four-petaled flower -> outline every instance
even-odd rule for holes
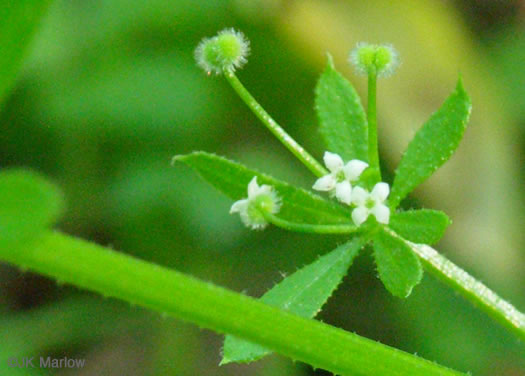
[[[368,163],[355,159],[351,160],[345,165],[341,157],[335,153],[325,152],[324,157],[324,162],[330,173],[318,179],[313,186],[313,190],[328,191],[344,204],[355,205],[351,215],[356,226],[363,224],[371,214],[375,216],[377,222],[388,225],[390,216],[390,208],[384,204],[389,194],[389,184],[382,182],[376,183],[371,192],[359,186],[352,187],[351,183],[357,181],[362,172],[368,167]],[[272,186],[264,184],[259,186],[257,182],[258,177],[254,176],[249,183],[247,189],[248,197],[237,201],[231,206],[230,214],[239,213],[241,220],[246,226],[257,230],[264,229],[269,223],[264,213],[274,214],[278,213],[281,207],[281,201]]]
[[[353,191],[352,196],[352,203],[357,206],[352,212],[352,218],[355,224],[359,226],[366,221],[369,215],[373,213],[378,223],[389,224],[390,210],[384,203],[389,194],[389,184],[382,182],[376,184],[370,193],[366,190],[360,187],[356,187]]]
[[[330,173],[318,179],[313,186],[313,189],[320,191],[328,191],[335,194],[335,197],[340,201],[349,205],[352,201],[352,187],[351,183],[357,180],[361,174],[368,165],[367,163],[356,159],[354,159],[345,164],[340,156],[334,153],[329,152],[325,152],[323,159],[326,166],[330,172]]]
[[[254,229],[260,230],[266,227],[268,223],[263,214],[263,212],[274,214],[280,210],[280,200],[272,186],[266,185],[264,184],[260,186],[258,185],[256,176],[254,176],[247,186],[248,197],[237,201],[233,204],[230,210],[230,214],[238,212],[242,221],[247,227]]]

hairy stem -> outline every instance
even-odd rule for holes
[[[303,318],[262,303],[254,299],[196,279],[173,270],[149,263],[97,245],[56,232],[46,232],[36,245],[13,252],[3,252],[0,257],[11,263],[107,296],[111,296],[192,322],[198,325],[222,333],[228,333],[259,344],[292,358],[341,375],[443,376],[465,375],[420,358],[317,321]]]
[[[267,127],[278,140],[304,164],[313,174],[319,177],[327,174],[328,173],[324,167],[320,164],[279,125],[263,108],[248,91],[233,72],[225,72],[224,75],[232,87],[246,104],[263,124]]]
[[[368,102],[367,106],[368,134],[368,157],[370,166],[375,175],[375,182],[381,181],[381,175],[379,163],[378,146],[377,123],[376,98],[377,78],[377,73],[368,73]]]
[[[508,302],[500,297],[486,286],[459,267],[440,254],[433,248],[426,245],[407,242],[412,249],[420,258],[425,269],[444,284],[450,287],[476,306],[482,310],[493,319],[513,333],[523,341],[525,341],[525,315]],[[393,235],[398,236],[394,232],[390,231]]]

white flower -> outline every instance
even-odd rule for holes
[[[357,206],[352,213],[352,218],[355,224],[358,226],[365,222],[370,214],[374,215],[379,223],[387,224],[389,223],[390,209],[384,203],[389,194],[389,184],[382,182],[376,184],[370,193],[366,190],[360,187],[356,187],[353,191],[352,198],[352,203]]]
[[[280,200],[272,186],[262,184],[260,187],[257,183],[257,178],[255,175],[247,186],[248,197],[237,201],[231,206],[230,213],[239,213],[242,221],[246,226],[255,229],[264,229],[268,223],[261,211],[265,211],[274,214],[280,210]]]
[[[367,163],[356,159],[349,161],[345,166],[341,157],[335,153],[325,152],[323,157],[324,162],[330,173],[318,179],[313,186],[313,189],[320,191],[329,191],[336,194],[335,195],[338,200],[349,205],[352,200],[352,187],[351,183],[357,180],[363,171],[368,167]]]

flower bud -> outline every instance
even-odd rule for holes
[[[353,64],[358,72],[365,75],[374,74],[378,76],[387,76],[393,73],[399,64],[399,60],[397,52],[391,45],[377,45],[360,42],[351,52],[349,58],[350,63]]]
[[[231,29],[225,29],[218,33],[215,37],[209,38],[204,38],[199,44],[195,51],[195,57],[198,65],[204,69],[209,74],[213,73],[220,74],[226,72],[234,72],[236,68],[239,68],[247,62],[246,57],[249,53],[249,42],[242,33]]]

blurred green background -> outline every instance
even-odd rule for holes
[[[0,163],[3,167],[22,166],[41,171],[65,191],[68,211],[59,224],[61,230],[257,297],[286,275],[335,247],[342,238],[298,235],[271,228],[263,232],[248,231],[228,210],[231,203],[183,166],[170,166],[171,156],[199,149],[218,153],[308,189],[314,178],[258,122],[220,77],[208,77],[194,64],[193,51],[199,40],[229,26],[243,31],[251,42],[252,52],[239,77],[277,121],[318,158],[325,151],[316,128],[313,89],[330,51],[338,67],[366,98],[365,79],[356,76],[345,60],[349,51],[358,41],[393,43],[403,60],[396,76],[380,81],[378,98],[380,145],[386,175],[390,177],[412,135],[453,89],[459,72],[473,101],[473,113],[467,133],[456,155],[405,203],[407,207],[425,206],[446,211],[454,221],[437,249],[525,311],[525,201],[525,3],[521,1],[471,0],[464,1],[244,0],[55,0],[34,37],[15,85],[4,100],[0,118]],[[7,368],[7,357],[49,355],[87,358],[85,369],[54,371],[62,375],[323,375],[328,374],[275,355],[248,366],[232,365],[218,367],[222,337],[197,327],[110,299],[106,299],[2,264],[0,268],[0,375],[41,375],[46,371]],[[351,268],[350,273],[318,318],[323,321],[473,375],[525,376],[525,346],[428,275],[406,301],[389,296],[378,279],[369,253],[363,252]]]

